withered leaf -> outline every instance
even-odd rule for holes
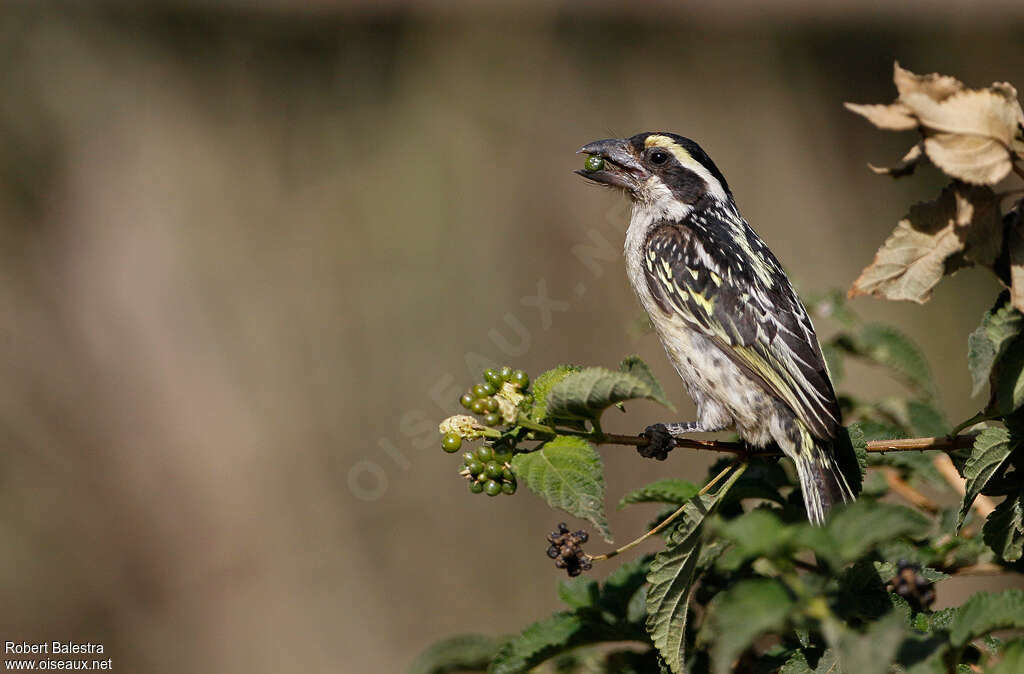
[[[916,93],[924,94],[936,101],[941,101],[958,92],[964,88],[963,83],[953,77],[935,73],[924,75],[918,75],[901,67],[898,62],[894,62],[894,80],[900,98],[907,94]]]
[[[922,143],[919,143],[910,149],[897,165],[889,167],[878,167],[869,163],[868,166],[873,172],[879,175],[889,175],[895,178],[906,176],[913,173],[921,159],[924,155]]]
[[[856,104],[848,102],[843,105],[849,110],[864,117],[876,126],[882,129],[902,131],[916,128],[918,124],[917,120],[906,106],[900,103],[894,103],[890,105],[878,104]]]
[[[944,189],[939,199],[914,205],[878,251],[872,264],[864,270],[849,291],[849,296],[870,295],[893,300],[909,300],[922,303],[929,299],[933,288],[943,276],[975,261],[990,264],[997,254],[1000,233],[997,198],[990,189],[954,183]]]
[[[1011,283],[1010,296],[1013,307],[1024,313],[1024,233],[1022,229],[1024,224],[1019,216],[1019,211],[1015,211],[1008,216],[1007,243],[1010,265],[1010,277]]]
[[[1010,172],[1012,165],[1014,141],[1019,132],[1019,106],[1014,89],[1007,85],[999,89],[963,90],[939,102],[922,92],[912,92],[901,96],[901,101],[917,118],[926,131],[925,150],[932,161],[949,175],[974,184],[993,184],[1001,180]]]

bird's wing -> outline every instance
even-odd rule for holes
[[[811,320],[780,266],[763,243],[744,222],[730,224],[734,229],[731,236],[714,235],[697,223],[701,237],[685,224],[664,224],[653,229],[647,240],[644,263],[647,283],[663,311],[681,317],[692,328],[711,338],[731,359],[767,390],[789,406],[817,438],[833,438],[840,423],[840,413]]]

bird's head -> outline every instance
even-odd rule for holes
[[[645,132],[623,139],[609,139],[596,141],[583,146],[578,152],[590,155],[584,168],[575,172],[593,182],[626,190],[634,202],[645,206],[666,207],[671,203],[681,206],[691,206],[706,195],[724,203],[731,200],[731,194],[725,178],[706,153],[692,140],[675,134],[664,132]]]

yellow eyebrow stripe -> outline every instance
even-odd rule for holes
[[[671,152],[681,164],[685,166],[697,164],[690,153],[672,139],[666,136],[660,135],[650,135],[645,140],[645,147],[649,147],[656,146],[663,147]]]

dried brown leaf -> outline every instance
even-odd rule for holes
[[[922,144],[918,143],[909,150],[899,163],[891,167],[878,167],[868,163],[870,170],[879,175],[889,175],[895,178],[906,176],[913,173],[924,154]]]
[[[857,104],[848,102],[843,105],[849,110],[866,118],[873,124],[881,129],[902,131],[916,128],[919,124],[908,107],[898,102],[890,105],[878,104]]]
[[[1007,234],[1007,245],[1009,254],[1011,287],[1010,296],[1013,307],[1024,313],[1024,232],[1022,232],[1022,223],[1019,217],[1011,219]]]
[[[975,261],[991,264],[998,252],[999,223],[997,198],[991,190],[954,183],[945,189],[937,200],[914,205],[876,254],[873,263],[862,272],[849,291],[851,297],[866,294],[892,300],[909,300],[922,303],[929,299],[933,288],[943,276]]]
[[[893,79],[901,98],[906,94],[913,93],[919,93],[924,94],[936,101],[941,101],[965,88],[962,82],[953,77],[934,73],[926,75],[918,75],[901,67],[898,62],[895,62]]]
[[[1020,107],[1013,87],[1006,85],[999,89],[963,90],[939,102],[922,92],[912,92],[901,96],[901,101],[912,111],[926,131],[925,150],[932,161],[949,175],[974,184],[993,184],[1003,179],[1012,168],[1014,142],[1019,132]]]

